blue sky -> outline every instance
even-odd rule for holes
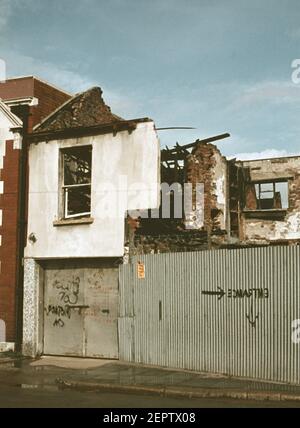
[[[78,92],[95,85],[102,87],[105,99],[115,113],[127,118],[152,117],[158,126],[194,126],[197,130],[159,132],[162,144],[187,143],[223,132],[231,132],[231,138],[217,144],[224,154],[252,157],[300,153],[300,85],[292,82],[292,61],[300,56],[300,0],[70,0],[0,0],[0,57],[6,61],[8,76],[34,74],[72,92]]]

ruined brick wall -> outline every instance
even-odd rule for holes
[[[196,251],[222,247],[226,244],[228,215],[227,180],[227,161],[213,144],[205,143],[200,143],[187,158],[185,166],[185,182],[193,185],[193,198],[192,211],[185,213],[185,219],[152,219],[135,224],[135,228],[130,246],[130,254],[140,254],[174,252]],[[196,198],[195,190],[198,183],[204,184],[204,194],[201,199]]]
[[[194,199],[194,209],[203,209],[203,223],[194,225],[195,227],[213,232],[227,229],[227,161],[221,154],[217,147],[209,143],[198,144],[191,154],[187,159],[186,174],[186,181],[193,184],[193,189],[199,183],[204,183],[204,207],[197,207]],[[187,218],[187,226],[192,227],[193,218]]]
[[[254,200],[253,187],[251,191],[251,186],[247,186],[247,191],[246,198],[248,210],[244,211],[242,218],[244,242],[257,243],[274,243],[278,242],[300,240],[300,157],[288,157],[282,158],[243,162],[243,167],[249,167],[251,181],[268,181],[284,179],[288,181],[288,196],[289,206],[281,215],[279,211],[268,212],[267,210],[252,213],[251,209],[257,209],[256,204]]]
[[[208,245],[207,232],[203,231],[190,231],[188,232],[175,232],[171,234],[167,234],[159,235],[161,234],[144,235],[136,234],[134,244],[135,254],[153,254],[175,252],[197,251],[208,249]]]
[[[123,121],[124,120],[112,113],[110,107],[106,105],[102,96],[102,90],[98,87],[94,87],[73,97],[71,101],[64,106],[63,109],[59,109],[58,111],[39,126],[38,131],[55,131],[73,128],[84,127]]]
[[[164,219],[152,220],[147,223],[148,228],[141,228],[137,226],[134,233],[131,247],[136,254],[187,251],[224,248],[236,248],[257,246],[291,244],[300,244],[300,156],[250,161],[227,161],[215,146],[209,143],[197,145],[191,154],[187,156],[185,168],[185,182],[193,183],[194,189],[197,183],[204,183],[204,198],[198,206],[193,194],[193,209],[197,212],[203,211],[203,216],[196,218],[195,211],[187,214],[184,222]],[[284,183],[288,189],[285,198],[289,202],[287,207],[282,205],[282,195],[274,184],[274,193],[273,208],[262,207],[262,201],[258,201],[256,192],[255,183],[274,183]],[[268,204],[273,202],[269,200]]]
[[[1,241],[0,250],[0,259],[1,263],[0,268],[0,319],[4,320],[6,324],[6,342],[15,342],[15,306],[16,302],[15,298],[17,267],[16,263],[17,257],[17,234],[18,228],[17,223],[19,191],[18,193],[19,179],[19,162],[20,150],[14,148],[14,141],[6,141],[6,146],[5,155],[3,159],[3,167],[0,171],[0,178],[3,183],[3,192],[0,196],[0,208],[2,215],[2,220],[0,228]]]
[[[210,244],[209,245],[207,231],[187,230],[186,231],[176,232],[168,234],[157,234],[145,235],[137,233],[134,239],[134,252],[131,254],[153,254],[175,252],[187,252],[221,248],[226,245],[226,234],[221,231],[212,235]]]

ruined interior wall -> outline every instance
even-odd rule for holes
[[[288,158],[283,158],[243,162],[243,167],[250,167],[250,176],[252,181],[280,179],[288,179],[289,201],[289,207],[286,211],[286,215],[282,219],[248,218],[243,214],[244,241],[258,242],[284,240],[296,240],[300,239],[300,157],[290,157]],[[251,194],[248,198],[251,199]]]
[[[217,149],[214,154],[215,163],[215,167],[212,172],[212,184],[214,192],[214,197],[215,205],[212,210],[216,210],[217,215],[214,221],[214,225],[213,229],[219,229],[224,230],[226,229],[227,209],[227,197],[228,199],[226,182],[227,172],[227,162],[225,158],[221,154]]]
[[[198,144],[192,153],[187,159],[187,167],[186,174],[187,182],[192,182],[194,189],[197,183],[204,183],[204,203],[203,222],[198,222],[193,225],[193,217],[189,216],[186,221],[188,228],[193,226],[198,229],[202,229],[214,231],[226,229],[227,203],[226,179],[227,171],[227,164],[226,160],[221,154],[219,150],[212,144],[207,143],[205,144]],[[196,206],[196,200],[194,194],[193,205],[193,209],[202,210],[202,206]]]
[[[188,214],[185,210],[185,218],[184,222],[173,219],[151,219],[146,230],[144,222],[134,225],[133,237],[133,241],[130,247],[130,254],[141,254],[175,252],[195,251],[204,250],[211,248],[219,248],[226,242],[227,206],[228,202],[227,191],[227,161],[213,144],[206,144],[200,143],[187,158],[185,168],[185,182],[193,185],[193,198],[192,209]],[[195,191],[197,184],[204,184],[204,194],[197,198]]]
[[[246,161],[240,162],[244,168],[248,167],[250,172],[251,181],[270,180],[274,179],[294,177],[299,170],[300,164],[300,156],[295,156],[293,157],[286,157],[270,159],[260,159],[252,161]]]

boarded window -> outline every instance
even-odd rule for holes
[[[67,218],[89,216],[91,212],[91,172],[92,150],[91,146],[84,146],[80,147],[65,149],[62,152],[63,174],[63,187],[64,217]]]

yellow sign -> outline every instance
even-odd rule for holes
[[[137,265],[137,273],[138,279],[145,279],[145,267],[144,263],[138,262]]]

